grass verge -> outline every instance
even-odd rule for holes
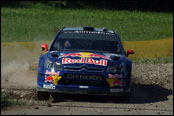
[[[133,61],[133,64],[151,64],[164,63],[173,63],[173,57],[163,57],[159,58],[147,58],[135,59],[131,60]]]
[[[7,95],[3,92],[1,90],[1,108],[3,108],[9,106],[23,106],[27,104],[24,102],[19,101],[15,100],[9,100]]]
[[[9,100],[8,99],[8,98],[5,93],[1,91],[1,108],[6,107],[4,106],[9,106],[10,104]]]
[[[122,41],[132,41],[153,40],[163,38],[173,38],[173,13],[159,13],[151,12],[129,11],[103,10],[89,9],[73,9],[39,8],[5,8],[1,7],[1,42],[8,42],[31,41],[43,41],[52,40],[58,30],[64,27],[75,27],[92,26],[97,28],[101,28],[106,27],[113,30],[117,31]]]

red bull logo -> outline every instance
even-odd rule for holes
[[[104,66],[107,66],[107,60],[102,60],[104,59],[99,60],[95,60],[90,58],[86,58],[76,59],[67,58],[63,58],[62,60],[62,64],[67,64],[80,63],[92,64]]]
[[[93,58],[102,58],[106,59],[111,60],[109,56],[101,55],[87,52],[80,52],[78,53],[74,53],[64,54],[60,54],[62,55],[58,58],[65,57],[69,57],[67,56],[76,57],[88,58],[92,57]]]
[[[115,79],[113,82],[113,85],[119,86],[117,85],[122,86],[122,84],[120,80]]]
[[[107,59],[108,57],[103,55],[95,54],[90,54],[89,57],[100,58],[102,58]]]
[[[54,78],[52,76],[48,76],[47,78],[46,76],[45,83],[47,82],[51,82],[50,83],[54,82]]]
[[[56,85],[57,85],[59,80],[60,80],[62,76],[51,76],[53,75],[46,77],[45,79],[45,83],[50,82],[48,83],[52,83]]]
[[[122,86],[122,75],[117,74],[111,75],[113,74],[108,74],[108,78],[112,80],[110,82],[109,80],[110,86]]]
[[[68,57],[69,56],[74,57],[78,57],[83,56],[79,53],[71,53],[67,54],[61,54],[60,58],[61,57]]]
[[[46,70],[45,74],[51,75],[45,78],[45,83],[49,82],[54,84],[57,85],[57,82],[60,80],[61,76],[59,76],[60,72],[55,72],[53,69],[51,72],[47,70]]]

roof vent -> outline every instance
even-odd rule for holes
[[[106,32],[107,30],[107,28],[105,27],[103,27],[103,31]]]
[[[89,31],[94,31],[94,27],[87,26],[89,27],[83,27],[84,30]]]

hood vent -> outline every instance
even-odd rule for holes
[[[94,27],[87,26],[89,27],[84,27],[82,28],[86,31],[94,31]]]

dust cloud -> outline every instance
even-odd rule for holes
[[[15,86],[21,86],[25,85],[26,86],[30,86],[34,87],[36,86],[37,76],[37,70],[30,70],[30,67],[34,64],[38,63],[39,57],[42,53],[41,49],[40,47],[41,43],[30,43],[25,45],[17,43],[12,43],[14,44],[6,45],[2,45],[1,43],[1,87],[6,85]]]

